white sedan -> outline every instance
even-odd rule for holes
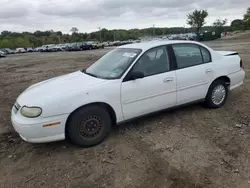
[[[119,47],[108,53],[87,69],[51,79],[31,86],[20,95],[13,107],[11,117],[14,128],[24,140],[33,143],[41,143],[62,140],[66,138],[70,139],[73,143],[83,146],[92,146],[98,144],[106,138],[110,131],[112,125],[154,112],[196,101],[203,101],[209,108],[217,108],[222,106],[226,101],[229,91],[243,84],[245,73],[242,68],[242,61],[237,52],[215,51],[200,43],[189,41],[156,41],[158,42],[138,43],[132,44]]]

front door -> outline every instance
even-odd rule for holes
[[[121,90],[121,100],[124,117],[125,120],[129,119],[146,114],[163,109],[177,105],[176,104],[176,78],[175,71],[170,70],[170,63],[165,45],[160,47],[154,48],[144,53],[143,55],[136,63],[130,71],[130,72],[137,71],[144,73],[144,78],[132,80],[127,80],[122,83]]]

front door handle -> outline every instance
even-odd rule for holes
[[[163,80],[164,83],[172,82],[173,81],[173,77],[170,77]]]
[[[204,72],[208,73],[212,72],[212,69],[206,69],[206,71]]]

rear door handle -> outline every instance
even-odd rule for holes
[[[212,72],[212,69],[206,69],[206,71],[204,72],[208,73]]]
[[[172,82],[173,81],[173,77],[170,77],[163,80],[164,83]]]

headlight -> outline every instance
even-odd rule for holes
[[[29,107],[26,106],[22,107],[22,108],[20,112],[23,116],[31,118],[34,118],[40,116],[42,112],[42,109],[38,107]]]

